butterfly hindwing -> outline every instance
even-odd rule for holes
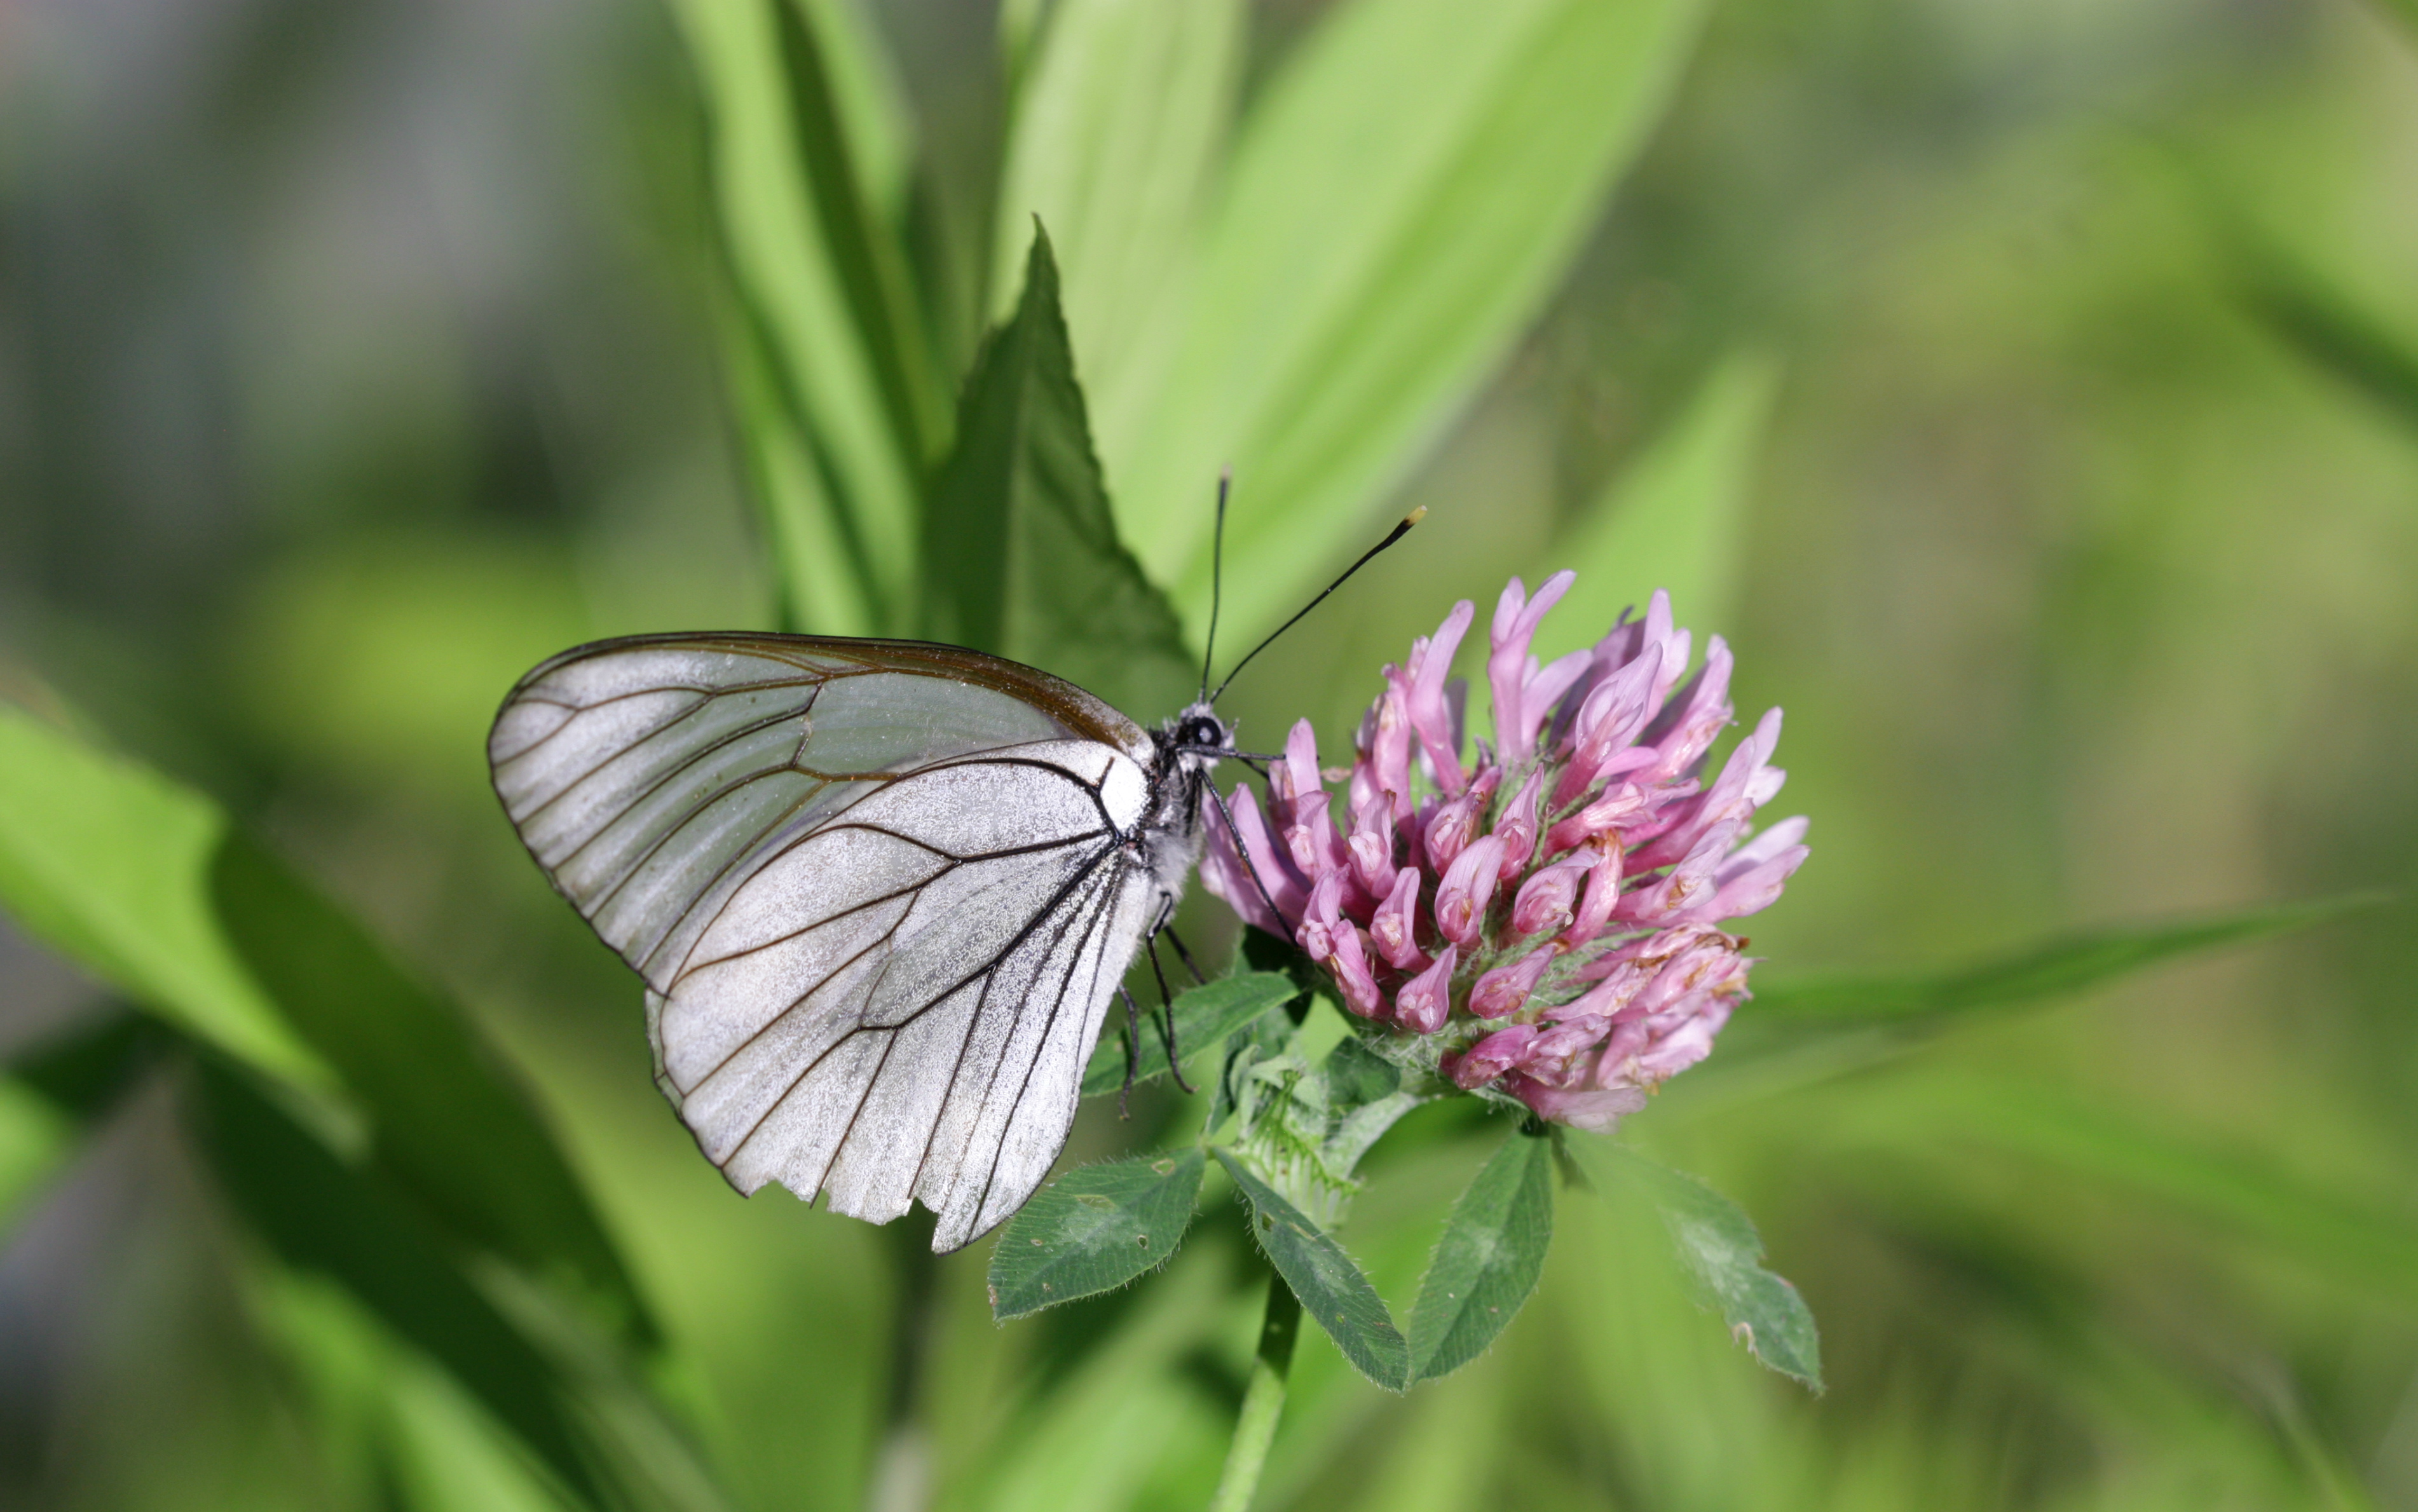
[[[773,1181],[849,1214],[885,1222],[919,1197],[941,1215],[936,1248],[957,1248],[1015,1210],[1047,1173],[1071,1123],[1080,1074],[1158,888],[1126,845],[1149,801],[1150,741],[1136,725],[1076,688],[1031,669],[951,647],[780,636],[640,637],[566,652],[525,678],[499,715],[489,751],[506,810],[553,882],[644,979],[659,1080],[709,1156],[742,1192]]]

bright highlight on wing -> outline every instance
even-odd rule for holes
[[[1151,803],[1153,743],[1132,722],[1070,684],[1018,664],[953,647],[768,635],[646,636],[578,649],[536,668],[509,696],[489,741],[496,787],[516,829],[555,884],[644,980],[658,1079],[708,1155],[743,1193],[773,1181],[849,1215],[887,1222],[919,1199],[940,1214],[935,1248],[959,1248],[1022,1205],[1062,1149],[1102,1016],[1167,886],[1134,847]]]

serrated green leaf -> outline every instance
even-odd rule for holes
[[[1274,972],[1248,972],[1200,985],[1177,995],[1172,1003],[1175,1045],[1192,1080],[1191,1069],[1215,1058],[1233,1034],[1299,996],[1300,989],[1287,977]],[[1127,1053],[1122,1032],[1102,1034],[1082,1084],[1082,1096],[1118,1092],[1125,1084]],[[1136,1086],[1168,1073],[1166,1042],[1144,1009],[1134,1074]]]
[[[1227,1150],[1217,1149],[1217,1157],[1252,1207],[1251,1233],[1281,1278],[1355,1368],[1382,1389],[1400,1392],[1409,1385],[1409,1347],[1371,1283],[1339,1245]]]
[[[1174,1252],[1192,1219],[1205,1168],[1205,1156],[1197,1147],[1075,1168],[1043,1188],[1011,1219],[995,1248],[987,1277],[994,1320],[1002,1321],[1118,1287],[1164,1263]]]
[[[1505,1145],[1483,1166],[1450,1211],[1408,1322],[1411,1382],[1441,1378],[1475,1358],[1508,1325],[1537,1286],[1552,1238],[1553,1151],[1550,1138],[1516,1128]]]
[[[1197,692],[1198,666],[1185,648],[1173,612],[1118,541],[1089,436],[1081,390],[1076,381],[1048,238],[1036,228],[1018,313],[987,341],[964,391],[955,448],[933,485],[924,528],[928,583],[925,633],[929,638],[987,650],[1064,676],[1139,720],[1152,721],[1176,710]]]
[[[1695,0],[1365,0],[1331,9],[1258,96],[1237,132],[1231,170],[1202,243],[1201,269],[1169,380],[1131,432],[1102,433],[1121,525],[1155,580],[1171,585],[1191,623],[1203,623],[1210,595],[1211,482],[1228,463],[1236,474],[1224,582],[1230,627],[1263,625],[1294,604],[1506,354],[1553,289],[1601,215],[1607,193],[1660,114],[1696,36]]]
[[[1240,72],[1245,7],[1236,0],[1061,0],[1050,11],[1037,57],[1018,95],[999,197],[988,309],[1002,318],[1016,300],[1033,218],[1049,226],[1064,276],[1064,303],[1077,360],[1104,454],[1122,454],[1119,439],[1145,414],[1180,338],[1203,210],[1219,164]]]
[[[1823,1391],[1817,1330],[1809,1308],[1791,1283],[1763,1267],[1764,1246],[1751,1220],[1742,1210],[1696,1178],[1657,1164],[1625,1149],[1598,1144],[1598,1153],[1609,1157],[1617,1172],[1640,1184],[1653,1201],[1670,1235],[1680,1260],[1705,1306],[1720,1313],[1735,1339],[1767,1367],[1818,1392]]]
[[[1537,645],[1539,656],[1550,657],[1600,636],[1626,605],[1643,607],[1656,588],[1668,588],[1680,622],[1711,626],[1730,624],[1741,542],[1744,505],[1778,386],[1780,365],[1767,355],[1737,354],[1723,361],[1703,384],[1685,410],[1577,521],[1569,537],[1556,544],[1531,583],[1563,568],[1575,569],[1578,577]]]
[[[334,1092],[338,1079],[325,1061],[296,1033],[251,974],[211,909],[207,876],[227,832],[225,817],[207,799],[130,761],[108,756],[13,707],[0,706],[0,901],[29,933],[94,973],[165,1021],[279,1079],[320,1092]]]

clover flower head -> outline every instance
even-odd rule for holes
[[[1384,688],[1361,723],[1342,794],[1328,791],[1308,722],[1296,724],[1270,774],[1266,808],[1238,785],[1224,814],[1208,813],[1203,883],[1252,925],[1297,942],[1333,979],[1345,1009],[1402,1037],[1434,1071],[1465,1090],[1520,1102],[1544,1119],[1607,1131],[1672,1076],[1704,1059],[1747,988],[1746,941],[1719,926],[1768,907],[1807,855],[1802,817],[1755,830],[1753,820],[1785,778],[1770,762],[1780,735],[1781,710],[1768,710],[1706,781],[1711,745],[1732,720],[1730,650],[1717,634],[1691,677],[1691,634],[1674,626],[1667,593],[1656,591],[1641,619],[1625,613],[1598,644],[1542,664],[1529,650],[1539,624],[1575,579],[1565,571],[1530,594],[1515,577],[1496,602],[1484,659],[1493,734],[1463,759],[1466,685],[1449,674],[1477,613],[1466,600],[1384,676]]]

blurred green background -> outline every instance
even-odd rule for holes
[[[1675,579],[1679,619],[1737,647],[1740,710],[1786,706],[1783,810],[1814,816],[1814,859],[1752,933],[1766,973],[1946,968],[2072,928],[2410,884],[2418,800],[2418,17],[2403,0],[2120,0],[2021,7],[1966,0],[1724,0],[1666,25],[1667,89],[1605,83],[1640,150],[1569,209],[1562,243],[1489,250],[1455,287],[1370,286],[1399,302],[1532,279],[1460,388],[1410,406],[1386,456],[1340,480],[1150,418],[1254,402],[1248,361],[1150,401],[1154,319],[1083,292],[1079,229],[1056,222],[1078,356],[1124,532],[1199,634],[1211,477],[1229,459],[1255,532],[1237,626],[1259,632],[1410,506],[1429,522],[1239,682],[1224,709],[1263,749],[1306,713],[1336,759],[1386,659],[1510,573],[1597,565],[1546,639]],[[781,527],[715,217],[714,7],[635,0],[0,0],[0,693],[210,793],[467,1005],[532,1087],[673,1342],[662,1382],[742,1507],[864,1505],[885,1408],[895,1246],[881,1230],[724,1186],[650,1086],[635,984],[543,884],[485,790],[484,725],[517,674],[574,641],[652,629],[882,627],[784,588]],[[1783,1060],[1684,1079],[1626,1132],[1743,1202],[1822,1323],[1831,1389],[1817,1399],[1760,1370],[1675,1288],[1649,1217],[1569,1193],[1541,1295],[1490,1355],[1445,1383],[1386,1398],[1309,1340],[1262,1506],[2418,1507],[2418,930],[2404,902],[1831,1068]],[[273,1279],[199,1167],[165,1077],[128,1100],[63,1164],[0,1172],[0,1504],[54,1507],[545,1506],[550,1498],[453,1382],[316,1282]],[[1113,1300],[994,1329],[981,1295],[985,1245],[941,1262],[922,1403],[937,1505],[1050,1508],[1199,1505],[1215,1475],[1257,1306],[1239,1282],[1240,1226],[1208,1221],[1169,1272]],[[1008,121],[1051,44],[1049,7],[901,0],[865,8],[867,198],[907,251],[935,393],[949,395],[1021,245]],[[1382,1159],[1343,1236],[1395,1298],[1482,1149],[1443,1127]],[[0,1048],[28,1046],[99,1011],[104,995],[69,965],[0,925]],[[1244,13],[1220,85],[1253,111],[1346,8],[1263,0]],[[1256,247],[1264,288],[1288,293],[1366,207],[1347,200]],[[1141,1137],[1088,1108],[1074,1150],[1094,1156]],[[1371,323],[1313,333],[1390,374],[1416,358],[1352,344]],[[1569,144],[1508,134],[1489,182]],[[1182,270],[1144,259],[1122,286],[1149,292]]]

